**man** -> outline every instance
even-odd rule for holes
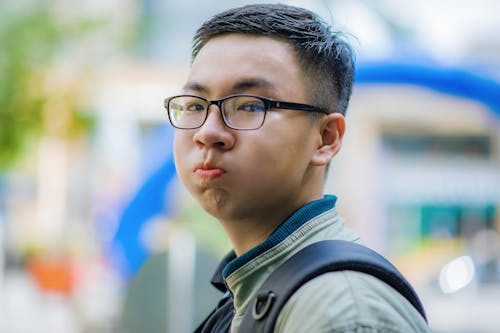
[[[304,9],[278,4],[262,4],[232,9],[215,16],[204,24],[195,35],[190,73],[182,94],[165,100],[170,121],[176,129],[174,144],[175,162],[180,179],[203,208],[220,222],[232,243],[235,252],[224,260],[217,285],[222,289],[228,288],[233,298],[234,318],[230,316],[230,332],[238,332],[242,318],[258,288],[274,270],[299,250],[312,243],[328,239],[337,239],[359,242],[359,236],[346,228],[335,207],[336,197],[322,194],[328,163],[339,151],[345,130],[344,116],[351,92],[354,70],[352,50],[339,33],[335,33],[314,14]],[[426,322],[404,297],[383,282],[369,275],[351,271],[325,273],[303,285],[284,306],[275,325],[275,332],[427,332]],[[198,330],[202,332],[217,332],[226,330],[227,318],[212,317]]]

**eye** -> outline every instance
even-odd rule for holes
[[[259,101],[248,101],[238,105],[237,111],[255,112],[264,112],[264,105]]]
[[[190,103],[186,103],[185,108],[186,111],[202,111],[206,108],[205,107],[203,104],[196,102],[192,102]]]

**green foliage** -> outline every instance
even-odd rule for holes
[[[44,81],[44,71],[53,64],[55,56],[64,48],[66,44],[77,36],[81,36],[89,28],[87,22],[79,22],[63,23],[60,14],[56,12],[54,2],[48,1],[15,1],[13,2],[0,2],[0,171],[7,169],[22,153],[27,144],[45,131],[44,122],[44,111],[48,102],[53,95],[43,89]],[[74,96],[64,96],[70,114],[65,116],[68,120],[64,134],[86,131],[92,123],[91,119],[80,114]]]

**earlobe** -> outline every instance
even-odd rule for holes
[[[315,166],[326,166],[330,161],[338,152],[340,149],[345,129],[345,119],[343,115],[339,113],[331,113],[321,120],[320,129],[320,142],[311,160],[311,164]]]

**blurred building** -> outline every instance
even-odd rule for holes
[[[370,243],[387,252],[407,252],[421,243],[420,238],[448,239],[453,238],[470,238],[483,229],[496,229],[498,225],[498,208],[500,193],[499,137],[500,125],[498,111],[491,109],[482,101],[437,91],[424,83],[419,85],[411,82],[367,84],[361,83],[356,86],[347,116],[348,128],[343,149],[333,164],[329,188],[345,197],[348,202],[340,203]],[[467,82],[465,78],[462,83],[464,91],[478,82]],[[412,70],[410,65],[401,72]]]
[[[339,209],[351,225],[361,233],[365,242],[390,256],[423,294],[433,329],[453,332],[492,331],[500,307],[490,305],[499,294],[500,270],[499,234],[500,224],[500,127],[499,100],[500,86],[496,81],[486,80],[461,70],[417,65],[380,63],[378,68],[359,66],[359,83],[355,89],[347,116],[347,132],[341,153],[333,160],[327,190],[339,194]],[[456,258],[471,264],[450,273],[445,267]],[[458,318],[454,325],[443,319],[451,307]],[[484,318],[480,324],[474,321],[476,315]],[[459,302],[466,292],[467,303]],[[485,99],[484,91],[492,92]]]

